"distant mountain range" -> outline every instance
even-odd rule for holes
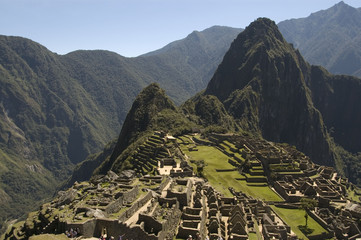
[[[287,41],[294,44],[294,47],[300,50],[305,59],[312,64],[323,66],[331,72],[335,74],[346,74],[361,77],[361,9],[353,8],[342,1],[331,8],[314,13],[305,18],[288,20],[279,23],[278,25],[280,30]]]
[[[92,154],[84,164],[78,165],[71,181],[89,178],[93,172],[83,172],[83,167],[88,163],[88,169],[95,169],[113,150],[114,146],[121,146],[115,139],[137,94],[146,86],[156,81],[177,105],[183,102],[205,88],[232,42],[243,29],[215,26],[201,32],[195,31],[184,39],[172,43],[159,50],[134,58],[126,58],[108,51],[77,51],[64,55],[58,55],[30,40],[18,37],[0,36],[0,201],[0,220],[14,218],[27,211],[37,202],[51,195],[60,182],[67,179],[76,165]],[[335,154],[330,136],[345,149],[344,155],[353,163],[358,156],[349,156],[349,151],[355,154],[360,150],[360,143],[354,140],[359,134],[359,127],[354,128],[359,121],[357,106],[351,103],[359,100],[358,87],[359,81],[352,78],[344,84],[321,68],[306,67],[300,72],[292,72],[306,76],[318,74],[322,80],[309,82],[307,78],[298,82],[303,88],[312,90],[312,94],[303,92],[303,109],[308,112],[302,115],[305,122],[318,122],[315,134],[304,139],[291,139],[291,134],[286,134],[288,130],[302,132],[302,130],[287,125],[282,133],[276,133],[269,124],[275,113],[265,107],[260,110],[252,107],[265,100],[252,90],[245,92],[226,90],[217,93],[210,90],[222,85],[214,79],[206,91],[216,96],[197,94],[198,100],[182,106],[198,124],[236,130],[242,128],[264,134],[266,138],[276,141],[287,141],[298,146],[303,142],[301,148],[311,155],[318,155],[323,163],[334,163],[330,159],[340,159],[331,155]],[[330,9],[313,14],[309,18],[280,22],[279,27],[286,38],[313,64],[324,64],[332,73],[345,73],[360,76],[359,31],[359,11],[341,2]],[[307,152],[314,141],[322,143],[322,150],[318,153]],[[186,123],[188,127],[194,126],[180,116],[178,110],[171,113],[167,112],[167,116],[177,116],[182,124]],[[303,62],[298,54],[287,52],[293,60]],[[119,155],[114,154],[107,162],[113,166]],[[105,152],[96,154],[106,143],[109,143]],[[348,99],[338,100],[351,89]],[[105,163],[99,172],[106,171],[109,167]],[[343,112],[334,111],[332,107],[339,109],[344,105]],[[222,65],[232,66],[226,58]],[[293,115],[286,120],[290,122],[297,117]],[[221,66],[213,79],[220,74]],[[346,173],[348,167],[340,166]],[[324,130],[323,120],[328,129]],[[284,123],[278,122],[277,127]]]
[[[0,191],[0,214],[5,219],[18,216],[20,212],[24,212],[33,206],[34,201],[39,201],[52,194],[59,182],[68,178],[75,165],[85,159],[89,154],[97,152],[109,141],[117,136],[132,102],[141,89],[152,82],[158,82],[167,92],[175,102],[179,104],[203,88],[221,60],[224,53],[240,30],[224,27],[213,27],[201,32],[194,32],[184,39],[173,43],[158,51],[135,58],[126,58],[108,51],[77,51],[62,56],[52,53],[44,47],[30,40],[18,37],[0,36],[0,127],[0,162],[1,166],[0,175],[1,180]]]

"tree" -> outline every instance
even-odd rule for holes
[[[308,224],[308,211],[313,210],[318,205],[318,201],[314,199],[306,198],[302,198],[300,202],[301,206],[300,205],[301,209],[305,210],[305,215],[304,215],[306,223],[305,224],[306,228]]]

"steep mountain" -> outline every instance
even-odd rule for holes
[[[260,133],[266,139],[277,142],[286,142],[296,146],[317,162],[330,165],[332,157],[328,135],[321,114],[313,105],[311,95],[307,85],[310,77],[308,73],[308,65],[297,51],[285,41],[273,21],[266,19],[258,19],[249,26],[236,38],[210,82],[204,94],[215,95],[222,102],[229,113],[238,120],[242,128]]]
[[[361,118],[361,109],[357,103],[361,101],[361,80],[355,77],[342,75],[331,75],[324,69],[318,67],[312,66],[311,71],[312,80],[309,86],[312,92],[313,103],[322,114],[324,121],[336,143],[340,144],[343,148],[352,153],[361,152],[361,144],[358,140],[361,135],[361,128],[360,124]]]
[[[276,142],[285,142],[295,146],[310,157],[317,163],[336,166],[340,172],[345,172],[356,183],[360,177],[357,153],[361,151],[358,139],[361,135],[361,127],[357,124],[360,120],[361,109],[354,103],[360,101],[361,91],[361,80],[354,77],[332,75],[321,67],[309,65],[297,50],[283,38],[276,25],[270,20],[261,18],[251,24],[235,39],[205,90],[200,96],[216,96],[223,105],[229,115],[233,117],[240,129],[246,130],[260,135],[268,140]],[[192,99],[194,107],[198,104],[200,97]],[[186,103],[185,109],[189,108],[190,103]],[[202,114],[196,114],[202,118]]]
[[[150,123],[153,118],[160,112],[166,109],[168,109],[172,111],[176,111],[176,107],[166,95],[164,91],[156,84],[152,84],[147,87],[138,95],[133,104],[126,118],[119,136],[117,143],[111,156],[110,157],[109,161],[103,163],[100,172],[105,173],[110,169],[116,160],[119,155],[133,142],[150,127]]]
[[[187,132],[191,132],[197,125],[188,120],[177,108],[165,93],[163,89],[160,88],[158,84],[152,83],[144,89],[136,98],[125,120],[116,144],[111,144],[98,154],[94,156],[90,156],[87,160],[80,165],[77,172],[88,172],[88,180],[92,175],[101,174],[105,174],[110,170],[118,172],[124,169],[134,169],[134,164],[131,160],[131,155],[136,147],[143,143],[145,139],[152,135],[156,131],[165,131],[176,135]],[[85,180],[80,178],[74,174],[72,179],[68,183],[69,187],[74,181]],[[96,165],[97,162],[101,164]]]
[[[278,24],[280,30],[287,41],[293,44],[295,48],[299,49],[302,54],[309,63],[326,67],[331,72],[335,74],[346,74],[361,77],[361,9],[357,9],[350,6],[341,1],[341,2],[326,10],[323,10],[312,14],[308,17],[304,18],[287,20]]]
[[[7,202],[0,212],[2,219],[17,217],[30,208],[41,199],[51,195],[57,185],[67,178],[76,165],[89,155],[98,151],[110,140],[116,138],[134,99],[141,89],[152,82],[158,82],[178,104],[205,87],[207,77],[212,74],[231,41],[237,34],[239,30],[225,27],[215,27],[202,32],[195,32],[186,38],[166,47],[162,51],[135,58],[126,58],[108,51],[76,51],[62,56],[52,53],[43,46],[25,38],[0,36],[0,160],[1,170],[0,199]],[[24,189],[20,186],[22,182],[28,182],[31,187]],[[76,172],[84,178],[88,178],[89,174],[85,176]],[[99,166],[95,164],[92,168]]]
[[[204,128],[221,132],[232,131],[244,131],[259,135],[270,141],[285,142],[295,146],[308,155],[317,163],[336,166],[341,173],[352,174],[348,167],[355,157],[346,151],[360,152],[357,139],[360,134],[360,127],[356,124],[359,120],[360,110],[353,106],[352,101],[358,101],[360,86],[360,79],[344,76],[335,76],[328,73],[324,68],[309,65],[297,50],[283,38],[276,25],[271,20],[260,18],[248,27],[234,41],[205,90],[184,103],[181,108],[183,115],[171,104],[156,85],[151,85],[139,95],[127,117],[115,148],[111,155],[102,153],[95,156],[102,156],[104,162],[93,174],[104,174],[109,170],[122,169],[133,166],[128,162],[129,154],[126,150],[133,142],[140,138],[140,143],[145,140],[140,137],[142,132],[152,133],[155,129],[164,129],[158,125],[154,128],[152,121],[165,109],[177,115],[179,119],[184,119],[182,124],[190,125],[189,120]],[[88,172],[93,172],[95,168],[90,168],[85,165],[80,167]],[[100,161],[97,157],[90,157],[87,162]],[[356,181],[358,174],[351,179]],[[351,106],[345,109],[344,104]],[[135,146],[129,148],[134,150]]]

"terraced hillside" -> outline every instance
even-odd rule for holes
[[[98,237],[105,232],[109,237],[124,234],[129,238],[154,240],[167,238],[186,239],[189,235],[196,236],[198,233],[203,240],[207,234],[213,240],[221,236],[225,239],[252,239],[277,237],[281,239],[290,238],[328,238],[342,234],[351,237],[361,236],[361,232],[352,227],[357,225],[357,213],[352,210],[361,205],[355,201],[355,194],[359,191],[345,179],[339,176],[332,168],[316,165],[303,154],[287,144],[278,144],[248,135],[208,133],[204,134],[190,134],[174,137],[164,132],[156,131],[134,150],[131,158],[135,167],[134,170],[124,170],[117,174],[111,171],[104,175],[93,176],[92,181],[76,183],[68,190],[60,192],[52,202],[44,204],[39,211],[30,214],[25,222],[17,223],[11,227],[3,238],[8,239],[25,239],[29,236],[47,234],[60,238],[63,234],[75,229],[78,237]],[[300,209],[300,203],[303,198],[314,199],[318,202],[315,209],[308,211],[308,226],[303,225],[305,212]],[[347,209],[348,215],[337,214],[341,209]],[[160,170],[166,167],[170,170],[159,175]],[[326,211],[330,216],[323,218]]]
[[[160,135],[160,133],[156,133],[149,137],[143,144],[138,147],[129,161],[132,163],[136,173],[142,174],[150,173],[154,174],[158,165],[158,162],[160,159],[169,157],[168,149],[164,145],[165,141]]]

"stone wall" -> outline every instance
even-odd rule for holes
[[[198,221],[187,221],[187,220],[182,222],[178,229],[178,233],[177,238],[180,238],[187,239],[189,235],[192,235],[193,239],[196,235],[196,234],[200,232],[200,222]]]
[[[212,146],[216,145],[216,144],[211,142],[202,140],[194,137],[192,137],[192,140],[196,143],[201,145]]]
[[[87,237],[92,237],[94,233],[94,231],[96,224],[97,219],[92,219],[82,223],[67,223],[66,226],[66,230],[68,230],[72,228],[75,229],[79,228],[79,232],[82,236]]]
[[[127,220],[129,218],[138,210],[143,206],[145,205],[145,203],[149,201],[152,197],[152,192],[148,192],[145,197],[137,201],[128,209],[119,217],[119,221],[123,222]]]
[[[138,222],[144,222],[144,230],[148,233],[152,234],[152,233],[156,235],[156,237],[161,230],[162,232],[162,224],[158,221],[156,220],[151,216],[144,214],[139,214],[139,218]]]
[[[307,211],[308,215],[311,217],[319,224],[324,228],[327,229],[329,229],[329,225],[313,211]]]
[[[121,196],[117,199],[111,203],[106,207],[105,212],[108,214],[116,213],[117,212],[127,203],[133,202],[134,200],[137,196],[139,192],[139,187],[137,184],[136,186],[131,189],[131,190],[121,193]]]
[[[191,177],[193,176],[193,172],[192,171],[188,171],[174,172],[176,171],[172,172],[171,170],[170,176],[174,178],[180,177],[184,178],[185,177]]]
[[[177,198],[177,201],[178,199],[180,209],[183,209],[184,206],[188,206],[189,202],[191,201],[192,189],[192,183],[190,180],[186,179],[178,179],[176,180],[179,185],[184,185],[184,183],[186,183],[185,190],[181,192],[177,192],[170,189],[167,190],[167,198]]]
[[[316,235],[307,235],[307,238],[310,240],[328,239],[332,239],[334,237],[334,233],[332,232],[327,232],[329,233],[324,232],[323,233]]]
[[[172,179],[168,177],[164,177],[165,179],[159,186],[159,192],[162,192],[163,190],[168,184],[171,180]]]

